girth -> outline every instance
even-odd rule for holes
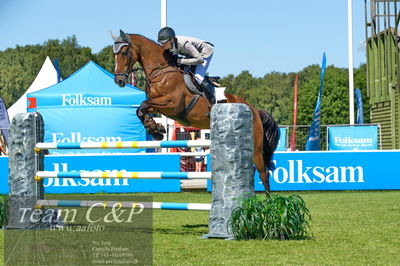
[[[197,102],[200,97],[200,95],[194,94],[191,99],[188,105],[178,114],[174,116],[171,116],[171,118],[175,120],[177,119],[185,122],[188,124],[190,124],[188,120],[186,118],[187,116],[193,108]]]

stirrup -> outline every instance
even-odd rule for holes
[[[211,84],[215,86],[216,87],[221,87],[222,85],[214,80],[210,80]]]

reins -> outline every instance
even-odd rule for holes
[[[131,73],[136,73],[137,71],[141,71],[145,72],[145,69],[150,69],[151,67],[151,71],[148,76],[145,73],[145,80],[148,85],[149,85],[160,82],[162,79],[155,81],[154,79],[162,75],[169,73],[176,72],[183,73],[183,71],[178,68],[171,66],[168,64],[162,64],[158,64],[139,67],[133,68],[132,69],[128,71],[129,70],[125,71]]]

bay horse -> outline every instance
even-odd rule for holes
[[[158,140],[162,140],[165,129],[160,123],[156,123],[150,113],[160,113],[184,125],[202,129],[210,129],[210,115],[211,105],[207,99],[198,95],[194,95],[188,90],[184,80],[182,71],[177,67],[172,54],[165,50],[157,43],[141,35],[135,34],[127,34],[120,30],[120,36],[111,35],[115,42],[113,47],[115,59],[115,83],[121,87],[125,86],[129,78],[129,74],[135,71],[134,65],[137,61],[144,71],[146,78],[146,94],[148,99],[142,102],[137,111],[137,115],[142,122],[148,133]],[[272,157],[279,140],[279,129],[275,120],[268,112],[256,109],[239,97],[232,94],[224,93],[228,103],[242,103],[249,106],[253,114],[254,148],[253,160],[268,196],[270,191],[269,172],[274,167]]]

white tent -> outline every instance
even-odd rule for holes
[[[49,57],[46,57],[45,61],[42,66],[38,74],[33,82],[27,91],[22,95],[20,99],[16,102],[7,110],[9,116],[10,122],[14,116],[19,113],[23,113],[27,112],[27,94],[33,92],[46,88],[53,85],[57,83],[57,72]]]

